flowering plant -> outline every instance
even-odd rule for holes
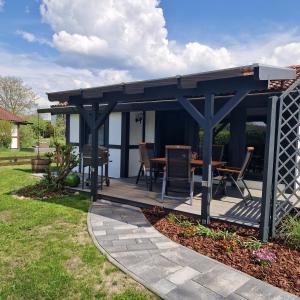
[[[253,252],[255,259],[255,261],[259,263],[261,266],[266,267],[266,266],[271,267],[272,263],[275,262],[276,258],[276,256],[274,253],[267,249],[260,249]]]

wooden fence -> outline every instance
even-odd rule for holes
[[[32,159],[37,158],[36,154],[35,156],[14,156],[4,157],[0,157],[0,167],[2,166],[6,166],[23,165],[30,165]]]

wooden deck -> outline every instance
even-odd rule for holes
[[[160,199],[161,184],[158,183],[154,185],[152,192],[147,191],[145,183],[143,181],[136,186],[134,177],[129,179],[111,179],[111,183],[109,187],[104,186],[103,190],[99,190],[99,197],[105,199],[143,207],[148,206],[158,206],[173,210],[196,215],[201,215],[201,187],[199,193],[194,198],[192,206],[188,204],[188,200],[182,199],[166,199],[162,202]],[[212,218],[224,220],[253,227],[258,227],[259,225],[261,204],[261,191],[252,189],[251,192],[254,199],[252,202],[249,198],[247,206],[241,199],[233,188],[229,188],[229,195],[221,198],[223,199],[213,199],[211,203],[211,216]],[[84,191],[89,191],[88,189],[84,189]]]

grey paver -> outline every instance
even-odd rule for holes
[[[167,279],[171,282],[177,285],[180,285],[193,278],[199,275],[199,272],[192,268],[187,266],[186,266],[181,269],[168,276]]]
[[[202,285],[223,296],[226,297],[233,293],[251,278],[247,275],[242,273],[221,265],[218,265],[210,271],[206,273],[200,275],[193,280]]]
[[[299,297],[290,294],[283,291],[278,288],[274,287],[270,285],[260,281],[253,278],[250,278],[252,279],[238,289],[235,293],[247,299],[264,300],[272,299],[281,300],[294,300],[298,299],[299,300]]]
[[[101,236],[106,235],[106,231],[104,230],[93,230],[94,235],[97,237],[97,236]]]
[[[177,287],[174,283],[172,283],[169,281],[165,279],[162,279],[157,282],[153,284],[153,288],[158,291],[163,295],[165,295]]]
[[[131,244],[127,246],[127,248],[129,251],[140,250],[148,250],[157,249],[156,245],[151,243],[141,243],[137,244]]]
[[[127,239],[123,240],[113,240],[112,243],[114,246],[127,245],[136,245],[137,243],[135,239]]]
[[[152,226],[144,216],[140,209],[104,200],[100,200],[93,204],[92,212],[89,216],[90,227],[95,238],[101,247],[107,252],[108,256],[117,261],[124,271],[134,275],[141,283],[146,283],[148,288],[152,289],[165,299],[200,299],[209,300],[226,299],[236,300],[253,299],[258,300],[263,299],[290,300],[299,298],[220,263],[172,241],[157,231]]]
[[[178,286],[167,294],[165,298],[167,299],[178,300],[190,299],[193,300],[219,300],[224,299],[223,297],[204,287],[200,285],[193,281],[187,281],[185,284]]]

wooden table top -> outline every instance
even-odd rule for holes
[[[151,158],[150,161],[153,162],[161,164],[165,164],[166,162],[166,158],[164,157],[158,157],[156,158]],[[203,160],[196,159],[192,159],[191,162],[192,165],[198,166],[202,166],[203,164]],[[215,167],[219,167],[224,165],[226,163],[222,161],[212,161],[212,166]]]

